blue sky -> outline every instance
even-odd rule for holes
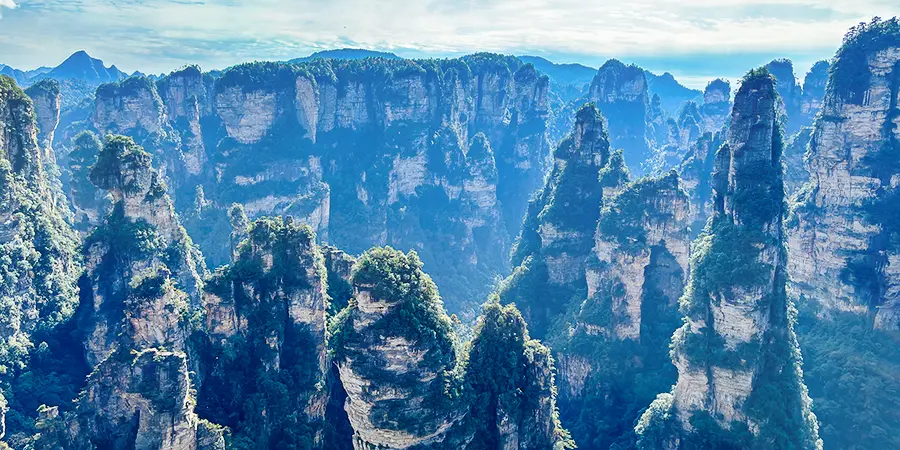
[[[814,61],[832,56],[847,28],[874,15],[889,17],[900,13],[897,0],[698,0],[634,0],[628,1],[572,0],[167,0],[0,0],[0,63],[23,69],[56,65],[73,52],[81,49],[126,71],[165,72],[193,62],[206,69],[223,68],[236,63],[255,60],[289,59],[327,48],[360,47],[393,52],[406,57],[455,56],[476,51],[540,55],[557,62],[578,62],[596,67],[611,56],[657,71],[670,71],[689,85],[700,86],[714,76],[736,78],[749,68],[780,56],[794,59],[799,78]]]

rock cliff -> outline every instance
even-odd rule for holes
[[[85,240],[86,270],[80,282],[79,330],[84,339],[85,359],[93,371],[79,397],[74,411],[60,416],[53,410],[46,410],[37,427],[49,430],[38,435],[38,444],[47,448],[79,449],[88,447],[151,449],[219,449],[224,447],[223,430],[199,419],[194,412],[196,384],[187,355],[192,349],[189,337],[198,326],[191,318],[199,309],[201,278],[205,272],[201,256],[180,224],[166,192],[166,187],[150,164],[151,156],[129,138],[110,135],[89,175],[97,187],[107,190],[115,203],[112,212]]]
[[[469,346],[465,380],[470,393],[470,408],[467,418],[474,426],[474,433],[466,448],[474,450],[492,448],[510,450],[543,449],[559,449],[572,447],[572,441],[559,422],[556,406],[556,392],[554,384],[554,364],[549,349],[536,340],[530,339],[525,321],[514,305],[500,306],[495,296],[485,307],[475,327],[475,335]]]
[[[130,138],[109,135],[89,177],[96,186],[109,192],[114,205],[112,212],[85,240],[87,287],[81,290],[80,322],[87,337],[85,344],[86,358],[91,367],[100,362],[122,344],[127,348],[164,347],[183,352],[188,331],[184,322],[192,309],[199,308],[202,279],[206,272],[202,257],[181,225],[160,175],[151,165],[152,157]]]
[[[506,270],[506,254],[530,195],[541,183],[548,151],[546,132],[548,79],[515,58],[477,53],[457,60],[431,61],[373,59],[348,61],[319,59],[295,64],[258,63],[233,67],[217,78],[190,67],[156,81],[132,79],[98,89],[92,123],[98,132],[127,132],[156,156],[186,226],[215,265],[228,261],[222,230],[227,228],[226,212],[232,203],[241,203],[250,219],[266,215],[288,214],[311,225],[320,239],[356,254],[374,244],[416,249],[434,271],[454,307],[485,296],[494,277]],[[197,197],[194,185],[203,186],[202,202]]]
[[[496,295],[488,301],[476,323],[473,340],[460,349],[451,321],[444,312],[434,284],[421,269],[422,263],[413,252],[406,254],[389,248],[377,248],[364,253],[354,266],[351,277],[353,297],[349,304],[330,324],[330,345],[346,397],[344,408],[353,432],[353,449],[505,449],[512,450],[573,448],[573,442],[559,421],[556,404],[555,368],[549,349],[529,337],[523,317],[513,305],[500,306]]]
[[[205,376],[198,394],[198,412],[214,422],[231,427],[234,440],[252,442],[256,448],[280,448],[293,445],[308,448],[321,448],[323,441],[323,423],[328,395],[325,379],[327,368],[325,332],[327,304],[325,267],[311,228],[288,219],[258,219],[249,228],[246,239],[238,246],[234,263],[217,270],[207,281],[203,294],[207,342],[200,347],[201,371]]]
[[[681,310],[686,316],[685,323],[673,336],[672,357],[679,375],[671,394],[661,394],[646,411],[637,427],[640,448],[691,448],[698,438],[717,447],[734,446],[741,448],[821,448],[816,423],[802,378],[799,350],[793,328],[793,307],[786,294],[786,256],[782,232],[784,208],[781,156],[783,150],[775,80],[764,67],[745,75],[735,98],[727,143],[717,153],[713,179],[715,214],[694,245],[688,284],[681,302]]]
[[[895,274],[896,247],[892,239],[896,221],[890,218],[896,209],[897,169],[892,157],[900,148],[900,131],[898,127],[900,88],[900,25],[894,20],[876,21],[853,29],[836,55],[831,71],[821,116],[817,121],[809,142],[808,161],[810,180],[800,191],[791,217],[788,244],[790,254],[789,271],[793,284],[804,299],[821,303],[826,309],[851,311],[869,315],[877,328],[899,329]]]
[[[611,172],[601,179],[601,173],[610,159],[609,143],[602,117],[596,107],[590,103],[578,111],[572,133],[558,145],[553,155],[553,167],[543,188],[531,202],[513,253],[513,262],[517,267],[512,275],[501,285],[500,298],[503,303],[515,303],[521,307],[534,336],[543,338],[555,318],[566,309],[566,305],[576,293],[585,291],[584,265],[589,255],[604,193],[604,183],[616,184],[622,179]]]
[[[332,328],[331,342],[343,387],[347,394],[345,408],[354,432],[353,449],[457,448],[451,442],[455,434],[453,428],[465,414],[465,408],[458,394],[456,343],[451,323],[444,311],[434,283],[421,269],[422,263],[414,253],[404,254],[389,248],[367,251],[355,265],[352,278],[353,299],[348,307],[337,316]]]
[[[625,185],[620,192],[606,199],[597,224],[592,255],[586,267],[587,292],[568,329],[549,339],[561,362],[560,377],[562,419],[572,433],[576,442],[590,443],[591,448],[605,448],[634,441],[633,424],[646,404],[652,401],[658,391],[669,388],[676,380],[676,371],[668,355],[670,337],[681,323],[677,304],[685,283],[690,242],[690,211],[688,197],[677,174],[673,172],[660,178],[647,178]]]

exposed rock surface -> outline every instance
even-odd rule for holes
[[[87,336],[85,344],[87,362],[92,366],[102,361],[121,344],[127,348],[165,347],[178,351],[184,351],[188,331],[184,323],[190,309],[199,306],[202,278],[206,271],[202,258],[179,221],[159,174],[151,165],[151,156],[129,138],[121,136],[109,136],[89,177],[98,187],[109,191],[115,206],[101,226],[94,230],[85,243],[88,287],[81,291],[81,323]]]
[[[475,433],[466,448],[474,450],[491,448],[511,450],[570,448],[571,440],[557,418],[553,359],[548,348],[529,337],[525,321],[514,305],[501,306],[493,301],[485,307],[475,329],[475,336],[469,349],[466,381],[474,393],[467,419],[474,424]]]
[[[600,215],[593,251],[594,258],[586,270],[587,284],[587,299],[582,306],[576,331],[592,335],[601,334],[619,340],[640,340],[642,325],[641,315],[643,299],[648,296],[644,291],[652,288],[645,278],[654,274],[647,273],[653,260],[670,259],[675,262],[676,283],[680,277],[682,286],[687,274],[687,265],[690,247],[690,213],[688,197],[682,189],[678,175],[673,172],[664,177],[644,179],[626,186],[621,193],[605,201],[605,205]],[[663,294],[667,301],[674,306],[682,290],[676,287]],[[609,314],[596,314],[607,309]]]
[[[604,448],[634,440],[633,424],[646,404],[652,401],[658,391],[671,387],[677,376],[668,354],[671,335],[681,323],[677,304],[685,283],[690,242],[690,211],[688,197],[676,172],[663,177],[642,179],[624,186],[620,192],[606,199],[598,222],[592,258],[586,268],[587,292],[569,328],[552,337],[551,342],[560,359],[561,417],[578,443],[590,443],[595,448]]]
[[[455,433],[451,429],[465,414],[464,404],[455,396],[454,377],[457,361],[452,325],[444,312],[433,281],[420,270],[422,264],[414,253],[406,254],[388,248],[372,250],[363,255],[355,268],[352,279],[354,300],[337,318],[332,338],[341,381],[348,395],[345,408],[354,432],[353,445],[355,449],[455,448],[451,442]]]
[[[835,57],[821,116],[817,121],[809,143],[808,166],[811,175],[809,183],[801,189],[792,215],[788,244],[790,253],[789,270],[792,282],[801,296],[810,301],[816,301],[829,308],[869,314],[877,328],[898,329],[894,255],[898,251],[891,237],[895,232],[897,171],[894,156],[900,147],[899,108],[900,86],[900,28],[895,20],[868,24],[852,31]]]
[[[650,407],[637,426],[640,448],[690,448],[698,438],[716,447],[734,445],[740,448],[822,448],[800,368],[800,359],[786,289],[786,254],[782,237],[783,197],[781,158],[782,151],[775,80],[764,67],[745,76],[736,95],[727,144],[718,151],[713,179],[715,214],[695,244],[689,282],[680,306],[687,318],[673,338],[672,358],[678,370],[678,380],[671,394],[662,394]]]
[[[288,214],[313,226],[319,238],[356,254],[374,244],[416,249],[433,270],[454,307],[484,297],[495,276],[505,270],[509,245],[525,210],[529,196],[541,183],[548,151],[546,132],[548,79],[513,57],[477,53],[457,60],[435,61],[391,60],[316,60],[288,65],[266,63],[242,65],[228,70],[218,79],[190,67],[156,81],[132,79],[99,88],[92,120],[97,131],[127,132],[155,155],[187,226],[214,265],[228,261],[222,230],[227,228],[226,209],[239,202],[251,219],[266,215]],[[195,185],[203,186],[203,203],[196,198]],[[455,264],[436,264],[451,259]]]
[[[59,83],[51,79],[46,79],[32,85],[26,90],[26,94],[32,99],[36,115],[38,128],[38,140],[41,147],[44,152],[45,159],[52,157],[52,145],[55,132],[60,120],[61,104],[61,99]]]
[[[811,125],[813,120],[821,109],[826,92],[830,63],[823,60],[815,63],[805,77],[803,84],[803,95],[801,101],[800,113],[806,120],[805,126]]]
[[[326,368],[325,327],[327,303],[325,269],[313,232],[309,226],[277,218],[256,220],[249,228],[246,239],[238,246],[234,263],[220,269],[208,280],[203,293],[208,344],[203,347],[202,370],[205,375],[198,397],[198,411],[215,422],[230,427],[236,439],[252,442],[259,448],[277,448],[293,443],[304,442],[318,448],[323,444],[322,428],[328,394],[325,383]]]
[[[602,177],[601,173],[610,159],[609,143],[601,115],[594,104],[583,106],[578,112],[573,132],[561,142],[554,152],[554,164],[544,187],[531,203],[513,253],[513,262],[518,268],[501,286],[500,298],[503,303],[515,303],[521,307],[534,335],[543,338],[555,317],[564,310],[572,295],[585,290],[584,266],[590,252],[606,184],[617,185],[622,178],[611,173]]]

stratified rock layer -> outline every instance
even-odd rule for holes
[[[828,308],[870,314],[876,327],[894,330],[900,328],[896,271],[898,250],[891,237],[895,232],[896,191],[898,170],[894,161],[900,145],[900,27],[895,19],[887,22],[875,22],[852,31],[837,54],[832,68],[821,116],[817,121],[809,143],[808,162],[810,182],[800,190],[790,224],[788,246],[790,251],[789,272],[795,287],[806,300],[819,302]]]
[[[694,245],[689,283],[680,304],[686,323],[674,334],[672,354],[679,378],[671,394],[662,394],[645,413],[637,427],[640,448],[689,448],[697,438],[718,446],[735,445],[741,448],[821,448],[816,422],[803,381],[790,304],[786,292],[786,253],[783,246],[782,225],[784,197],[781,162],[782,145],[774,78],[762,67],[745,76],[735,97],[728,142],[718,151],[713,179],[715,209],[712,219]]]
[[[198,411],[215,422],[230,427],[236,439],[252,442],[259,448],[277,448],[302,442],[317,448],[323,444],[323,423],[328,395],[325,382],[327,367],[325,331],[327,301],[325,268],[311,228],[288,219],[259,219],[249,226],[246,239],[238,246],[234,263],[218,270],[208,281],[203,293],[208,343],[202,347],[202,371],[205,375],[198,397]]]

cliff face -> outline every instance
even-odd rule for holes
[[[781,161],[782,146],[774,78],[762,67],[745,76],[735,97],[728,143],[718,150],[713,178],[715,215],[695,244],[690,279],[680,304],[687,321],[673,336],[673,360],[678,370],[678,380],[671,394],[662,394],[645,413],[637,427],[642,448],[685,448],[697,437],[721,446],[735,445],[741,448],[822,448],[800,369],[800,359],[786,292],[786,255],[782,237],[783,191]]]
[[[572,441],[559,423],[556,407],[555,369],[549,349],[529,337],[523,317],[513,305],[500,306],[495,296],[486,305],[476,324],[473,339],[463,350],[459,348],[451,321],[444,312],[434,284],[421,269],[422,263],[414,253],[405,254],[389,248],[376,248],[364,253],[354,266],[351,277],[353,297],[349,304],[331,323],[330,344],[346,396],[344,407],[353,431],[353,449],[481,449],[494,448],[512,450],[573,448]],[[459,351],[465,351],[466,357],[458,358]]]
[[[531,202],[513,254],[513,263],[518,266],[501,287],[500,298],[503,303],[515,303],[521,306],[534,335],[543,337],[555,317],[564,310],[572,293],[585,290],[584,265],[589,254],[604,192],[604,182],[617,184],[621,178],[611,173],[601,179],[601,173],[609,160],[609,144],[602,117],[594,104],[589,104],[578,111],[573,132],[554,150],[554,164],[544,187]]]
[[[644,71],[635,65],[627,66],[617,60],[609,60],[600,68],[591,85],[588,98],[595,103],[608,122],[607,127],[610,144],[614,149],[623,149],[627,165],[635,175],[639,176],[649,172],[651,168],[647,163],[653,156],[648,139],[648,125],[650,121],[648,111],[650,99]]]
[[[417,249],[426,263],[433,263],[435,275],[454,305],[484,296],[493,277],[505,269],[505,255],[531,193],[541,183],[546,155],[547,79],[515,58],[479,54],[448,61],[378,60],[318,60],[292,65],[252,64],[235,67],[216,79],[193,67],[172,74],[155,83],[137,79],[99,88],[92,122],[98,131],[127,131],[157,156],[187,227],[215,265],[227,261],[221,230],[227,228],[226,208],[240,202],[251,219],[266,215],[289,214],[311,225],[321,239],[356,254],[374,244]],[[460,270],[456,273],[444,268],[449,257]],[[196,183],[204,188],[201,202],[194,192]]]
[[[456,350],[452,326],[444,311],[433,282],[421,269],[422,264],[414,253],[406,254],[388,248],[369,251],[356,263],[352,279],[354,297],[350,304],[336,319],[331,337],[341,381],[347,395],[345,408],[354,432],[353,449],[454,448],[450,441],[455,434],[450,430],[464,415],[464,405],[455,393]]]
[[[898,329],[897,297],[893,275],[896,271],[897,251],[892,238],[895,220],[889,218],[895,209],[896,167],[891,156],[900,148],[900,132],[898,127],[900,88],[900,35],[896,20],[870,24],[853,30],[836,56],[820,118],[813,131],[809,145],[808,167],[811,174],[809,183],[801,189],[792,217],[788,245],[790,253],[789,272],[799,294],[828,308],[869,314],[877,328]]]
[[[61,106],[61,100],[60,87],[58,82],[52,79],[46,79],[30,86],[25,92],[32,100],[36,115],[38,130],[38,141],[44,152],[45,159],[52,157],[52,145],[55,132],[60,120]]]
[[[803,117],[808,119],[807,125],[811,125],[817,113],[821,110],[823,101],[826,93],[826,88],[829,76],[830,63],[824,60],[816,62],[804,78],[803,89],[800,112]]]
[[[326,371],[325,325],[327,304],[325,267],[311,227],[278,218],[257,220],[249,227],[247,239],[239,246],[233,263],[218,270],[208,281],[203,294],[208,342],[202,348],[202,371],[205,375],[198,397],[198,411],[213,421],[231,427],[235,440],[252,442],[258,448],[279,448],[286,445],[307,445],[318,448],[323,444],[323,422],[328,395],[325,379]]]
[[[51,328],[70,318],[77,303],[77,274],[81,270],[77,251],[77,237],[64,219],[63,212],[52,199],[52,179],[43,169],[43,153],[39,147],[33,103],[9,77],[0,76],[0,262],[0,362],[7,370],[0,376],[5,385],[22,368],[34,346],[30,340],[34,330]]]
[[[589,443],[598,449],[634,441],[633,424],[642,408],[652,401],[657,391],[670,387],[676,379],[675,369],[668,356],[669,340],[680,323],[677,302],[685,283],[690,239],[690,211],[687,196],[676,173],[658,178],[647,178],[625,185],[620,192],[606,199],[597,224],[592,255],[586,269],[587,293],[567,330],[550,339],[559,358],[562,420],[571,431],[576,442]]]
[[[166,187],[159,174],[151,165],[151,156],[129,138],[111,135],[107,140],[89,176],[96,186],[108,191],[114,204],[112,212],[86,239],[85,246],[87,264],[85,277],[90,287],[81,291],[81,322],[87,336],[85,344],[87,361],[92,366],[102,361],[121,344],[129,348],[164,346],[184,352],[187,332],[182,323],[191,307],[198,307],[205,269],[202,258],[181,225],[166,191]]]
[[[115,203],[114,209],[85,242],[87,266],[80,285],[79,329],[84,337],[85,358],[93,371],[81,393],[74,412],[59,416],[51,411],[39,426],[53,431],[39,434],[39,443],[47,447],[79,449],[87,446],[145,449],[216,449],[224,447],[223,431],[202,421],[193,413],[195,381],[189,371],[189,336],[196,325],[191,323],[191,313],[199,307],[203,261],[178,221],[159,174],[150,166],[151,157],[127,137],[109,136],[89,176],[97,187],[108,190]]]

